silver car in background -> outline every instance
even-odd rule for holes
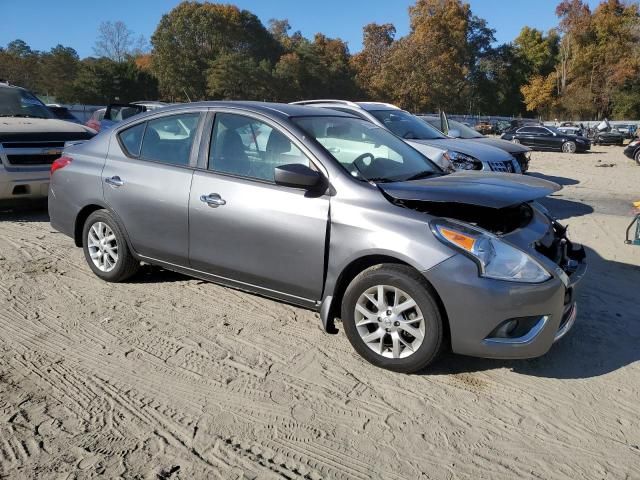
[[[516,159],[520,167],[521,172],[525,173],[529,167],[531,149],[525,146],[497,138],[484,135],[472,128],[460,122],[446,118],[446,116],[425,115],[419,114],[417,117],[426,122],[443,133],[453,138],[489,145],[506,151]]]
[[[472,144],[445,136],[443,133],[422,121],[417,117],[391,104],[375,102],[355,102],[339,100],[306,100],[292,103],[294,104],[325,108],[329,108],[351,114],[387,129],[404,140],[447,171],[478,170],[489,172],[514,173],[522,173],[519,164],[513,156],[506,152],[488,145],[482,145]]]
[[[585,271],[584,249],[567,239],[565,229],[534,201],[561,188],[557,185],[540,179],[507,174],[460,172],[444,175],[440,168],[385,128],[339,111],[291,105],[245,102],[206,102],[167,107],[128,119],[83,144],[70,147],[53,165],[48,207],[53,228],[73,238],[95,275],[109,282],[124,281],[136,273],[143,262],[319,311],[324,329],[333,334],[337,317],[356,351],[374,365],[400,372],[414,372],[430,364],[445,347],[464,355],[504,358],[524,358],[542,355],[571,329],[576,317],[576,288]]]

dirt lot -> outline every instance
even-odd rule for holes
[[[631,201],[640,200],[640,168],[623,156],[620,147],[598,147],[585,155],[534,154],[531,172],[566,186],[546,204],[570,225],[571,235],[588,247],[590,270],[580,295],[580,317],[572,333],[541,359],[514,362],[482,360],[446,355],[432,370],[409,377],[368,366],[353,352],[344,335],[323,335],[315,313],[163,271],[149,270],[128,284],[110,285],[94,277],[70,239],[51,230],[43,210],[0,213],[0,478],[66,479],[104,477],[175,479],[207,478],[482,479],[522,478],[559,479],[640,479],[640,309],[637,292],[640,287],[640,248],[623,245],[623,233],[631,215]]]

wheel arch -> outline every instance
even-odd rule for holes
[[[78,247],[83,247],[83,238],[82,234],[85,223],[89,216],[96,211],[101,210],[106,210],[112,215],[124,235],[126,243],[134,257],[138,258],[137,252],[133,248],[127,231],[118,215],[107,205],[100,202],[94,202],[83,207],[76,216],[73,235],[75,245]]]
[[[324,329],[328,333],[334,334],[339,332],[335,326],[335,319],[340,317],[340,309],[346,289],[356,276],[365,270],[376,265],[387,264],[403,265],[417,272],[424,280],[425,284],[434,298],[443,320],[444,333],[447,344],[450,345],[450,329],[448,316],[443,302],[437,291],[428,279],[416,268],[412,265],[394,256],[383,254],[371,254],[356,259],[350,262],[347,266],[343,268],[336,281],[332,292],[323,299],[320,310],[320,315]]]

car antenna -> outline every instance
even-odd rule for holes
[[[183,88],[183,92],[184,92],[187,98],[189,103],[191,103],[191,100],[186,90],[186,88]]]

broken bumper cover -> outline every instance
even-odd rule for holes
[[[456,255],[423,274],[441,296],[449,322],[452,349],[454,353],[480,357],[509,359],[538,357],[546,353],[554,343],[566,335],[574,325],[577,316],[576,289],[586,271],[586,263],[582,260],[569,275],[558,267],[550,280],[537,284],[518,283],[479,277],[476,264],[464,255]],[[515,325],[513,335],[495,335],[498,330],[511,322]],[[577,249],[583,252],[582,247],[573,245]]]

